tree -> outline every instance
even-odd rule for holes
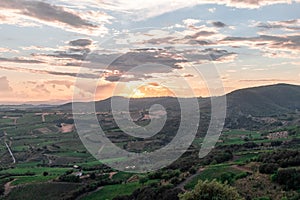
[[[94,180],[96,178],[96,174],[94,172],[90,174],[90,178]]]
[[[45,171],[44,173],[43,171],[43,176],[48,176],[49,174],[49,173]]]
[[[259,171],[261,173],[268,174],[272,174],[276,172],[279,167],[279,165],[275,163],[265,163],[261,165],[260,164]]]
[[[147,177],[142,177],[139,179],[139,183],[143,185],[149,180]]]
[[[286,169],[282,169],[278,170],[277,174],[276,175],[272,177],[275,181],[284,186],[284,189],[288,190],[292,189],[296,190],[300,189],[300,170],[298,169],[293,168],[290,168]]]
[[[220,183],[215,180],[211,181],[203,181],[201,179],[192,191],[185,192],[184,194],[180,194],[179,197],[180,200],[242,200],[242,199],[236,190],[236,189],[228,185],[227,183],[225,184]]]

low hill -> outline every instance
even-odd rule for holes
[[[296,85],[282,84],[277,84],[275,85],[263,86],[243,89],[237,90],[230,93],[226,95],[227,99],[227,109],[228,117],[241,116],[247,116],[249,115],[258,117],[265,116],[269,116],[281,114],[286,113],[295,112],[295,110],[300,110],[300,86]],[[146,98],[130,99],[130,110],[137,110],[148,109],[151,105],[155,104],[159,104],[163,105],[166,109],[179,110],[179,106],[177,98],[171,97],[157,97],[153,98]],[[96,111],[107,112],[111,110],[111,98],[124,98],[122,97],[113,97],[105,100],[95,102]],[[200,109],[208,110],[210,103],[210,98],[199,98]],[[59,110],[72,110],[72,103],[68,103],[58,107]]]
[[[227,94],[227,101],[228,107],[227,111],[229,116],[236,115],[268,116],[276,115],[280,114],[293,112],[296,110],[300,110],[300,86],[295,85],[281,84],[275,84],[277,85],[263,86],[257,87],[238,90]]]

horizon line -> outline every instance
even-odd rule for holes
[[[10,102],[12,103],[6,102],[4,103],[0,102],[0,106],[56,106],[61,105],[68,104],[73,102],[72,99],[67,99],[69,100],[52,100],[52,103],[51,100],[47,102],[48,101],[37,101],[17,102]],[[219,97],[217,96],[206,96],[190,97],[186,97],[166,96],[156,96],[136,97],[129,97],[118,95],[114,96],[111,96],[106,98],[95,100],[93,101],[95,102],[100,101],[104,101],[114,97],[126,98],[131,99],[138,99],[157,98],[206,98]],[[229,92],[225,94],[224,95],[228,95],[229,94],[238,91],[248,89],[273,86],[280,85],[300,86],[300,82],[299,84],[281,83],[274,83],[276,84],[271,84],[248,87],[240,88]],[[85,100],[81,101],[75,101],[78,103],[91,102],[91,100],[87,101],[83,101]],[[218,96],[224,96],[222,95],[220,95]]]

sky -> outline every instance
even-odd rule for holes
[[[143,97],[172,96],[180,97],[209,96],[221,95],[242,88],[280,83],[300,84],[300,0],[248,0],[244,1],[232,0],[192,0],[188,1],[176,0],[145,1],[123,0],[43,0],[0,0],[0,104],[39,103],[51,103],[56,104],[73,100],[84,101],[104,99],[113,96],[122,96],[138,98]]]

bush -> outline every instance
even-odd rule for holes
[[[273,180],[280,184],[284,186],[284,189],[289,190],[291,189],[298,190],[300,189],[300,169],[288,168],[290,169],[282,169],[278,170],[277,174],[271,178],[273,179]]]
[[[260,164],[259,171],[260,173],[267,174],[272,174],[276,172],[278,170],[279,166],[278,164],[270,163],[266,163],[261,165]]]
[[[219,179],[222,183],[226,183],[227,182],[228,184],[232,184],[233,183],[235,178],[235,174],[232,172],[228,172],[221,174],[221,175]]]
[[[139,183],[143,185],[148,181],[148,178],[146,177],[142,177],[139,179]]]
[[[49,173],[45,171],[44,173],[43,171],[43,176],[48,176],[49,174]]]
[[[214,180],[210,182],[208,181],[204,181],[200,180],[193,190],[179,195],[180,200],[231,200],[240,200],[242,199],[236,190],[236,189],[226,184],[222,184]]]
[[[76,183],[80,181],[80,180],[79,176],[71,175],[63,175],[59,177],[59,180],[63,182],[75,182]]]
[[[298,150],[284,150],[279,151],[273,151],[275,152],[261,154],[258,158],[257,161],[270,164],[271,163],[277,164],[281,167],[283,168],[295,166],[299,166],[300,164],[300,151]]]

